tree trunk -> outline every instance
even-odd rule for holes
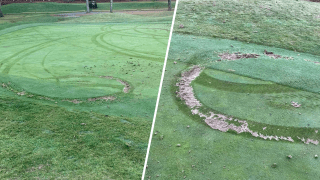
[[[2,1],[0,1],[0,17],[4,17],[4,16],[1,10],[1,5]]]
[[[172,10],[171,1],[172,0],[168,0],[168,11],[171,11]]]
[[[90,13],[89,4],[89,0],[86,0],[86,10],[87,8],[86,13]]]
[[[113,6],[113,0],[110,0],[110,13],[113,13],[112,4]]]

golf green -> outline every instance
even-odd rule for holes
[[[23,92],[24,96],[36,98],[38,96],[47,97],[59,103],[65,100],[70,101],[76,99],[84,103],[88,103],[87,98],[97,98],[107,96],[114,96],[117,98],[125,97],[134,99],[135,95],[147,100],[153,99],[154,101],[157,94],[157,87],[160,81],[161,67],[163,63],[168,35],[168,29],[162,24],[143,24],[107,23],[102,25],[80,24],[65,24],[61,25],[57,24],[48,25],[46,24],[21,28],[21,29],[16,28],[11,32],[7,32],[0,37],[2,42],[0,65],[2,83],[6,83],[10,82],[9,86],[15,90]]]
[[[26,17],[19,15],[21,21],[3,22],[0,32],[0,118],[1,128],[0,137],[1,179],[48,179],[52,178],[73,179],[137,179],[141,178],[144,160],[148,144],[148,136],[150,131],[169,35],[169,31],[172,19],[172,12],[149,12],[145,15],[133,15],[121,13],[104,13],[73,18],[44,15]],[[6,15],[7,19],[17,18],[12,15]]]

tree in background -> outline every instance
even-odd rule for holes
[[[87,9],[86,13],[90,13],[89,4],[89,0],[86,0],[86,9]]]
[[[0,1],[0,17],[4,17],[4,16],[1,10],[1,5],[2,1]]]
[[[113,0],[110,0],[110,13],[113,13],[112,4],[113,6]]]
[[[172,0],[168,0],[168,11],[171,11],[172,10],[171,1]]]

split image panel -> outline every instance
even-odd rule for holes
[[[173,31],[155,124],[152,134],[151,146],[143,179],[316,179],[320,176],[318,155],[320,154],[318,145],[320,138],[318,131],[320,126],[319,115],[320,65],[320,3],[301,0],[294,1],[286,0],[223,0],[219,1],[207,0],[180,0],[176,13]]]
[[[53,2],[31,3],[13,3],[0,6],[4,16],[0,18],[0,167],[0,179],[141,179],[152,121],[164,62],[173,15],[173,11],[168,11],[168,2],[113,2],[113,13],[109,13],[109,3],[101,3],[97,1],[98,8],[87,14],[83,11],[87,8],[85,3],[59,3]]]

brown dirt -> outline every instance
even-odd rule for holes
[[[116,99],[116,97],[112,96],[102,96],[104,97],[90,98],[86,100],[90,101],[105,100],[106,101],[111,100],[111,101]]]
[[[17,95],[22,96],[26,94],[26,92],[24,91],[20,92],[18,92]]]
[[[111,76],[100,76],[100,78],[113,79],[115,77]]]
[[[257,54],[241,54],[240,52],[236,53],[229,54],[231,53],[225,52],[227,53],[219,54],[219,56],[221,59],[222,60],[235,60],[239,59],[252,58],[257,58],[260,56]]]
[[[264,54],[270,57],[277,59],[283,57],[281,55],[277,55],[272,52],[268,52],[267,50],[264,50]]]
[[[179,91],[177,92],[176,92],[178,97],[179,97],[183,100],[184,100],[188,107],[189,106],[191,108],[198,107],[202,106],[201,105],[200,101],[197,100],[194,95],[192,85],[191,87],[191,82],[197,77],[198,77],[200,73],[202,70],[202,68],[198,66],[193,66],[191,70],[185,72],[180,76],[182,76],[179,83],[178,83],[175,85],[179,87]]]
[[[126,82],[122,80],[118,79],[116,80],[125,86],[123,89],[123,92],[126,93],[128,93],[130,89],[130,87],[129,83]]]
[[[84,102],[76,99],[73,100],[61,100],[64,101],[71,102],[75,104],[78,104]]]

